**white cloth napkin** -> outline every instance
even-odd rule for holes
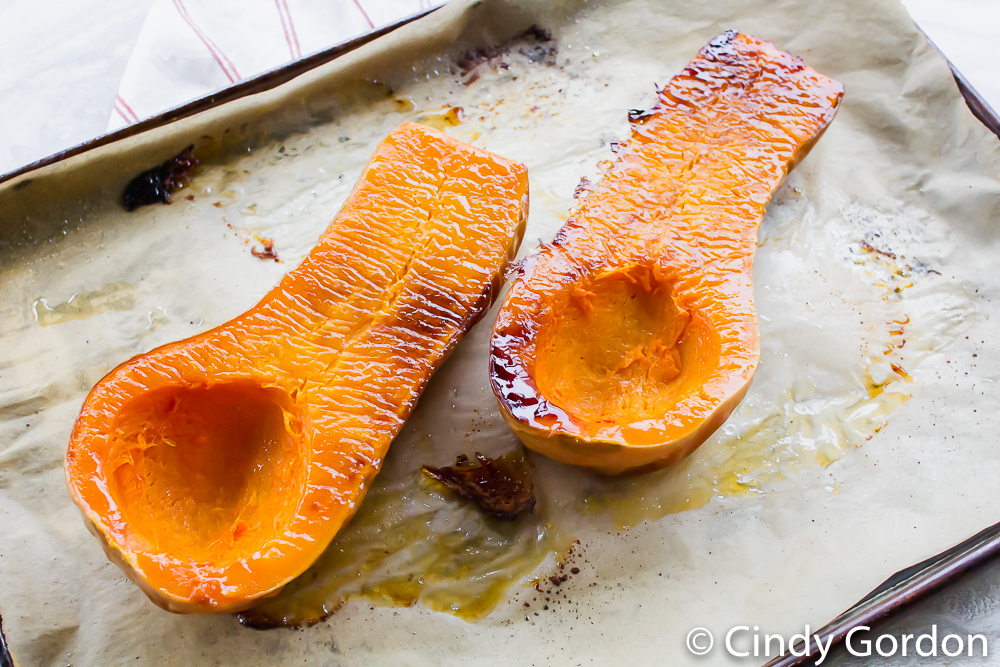
[[[426,9],[444,4],[447,0],[155,0],[141,30],[117,93],[108,127],[112,131],[255,75],[379,28]]]

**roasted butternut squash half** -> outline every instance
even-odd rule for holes
[[[729,31],[710,42],[659,94],[658,104],[648,112],[631,112],[631,137],[618,150],[618,158],[550,244],[522,262],[496,322],[491,343],[491,382],[506,421],[527,446],[557,460],[613,474],[637,473],[676,463],[700,445],[725,421],[747,390],[759,358],[759,337],[751,281],[757,229],[769,199],[791,167],[803,157],[834,117],[843,87],[767,42]]]
[[[108,554],[156,603],[171,611],[203,613],[240,610],[273,593],[310,566],[359,506],[386,453],[433,372],[468,329],[482,316],[501,287],[503,273],[521,241],[527,210],[527,178],[524,166],[459,142],[421,125],[405,124],[380,144],[353,192],[314,250],[249,312],[210,331],[136,357],[113,370],[91,390],[72,432],[65,461],[70,492]]]

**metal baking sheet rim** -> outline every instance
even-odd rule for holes
[[[830,636],[834,645],[839,644],[853,626],[880,624],[915,602],[940,591],[974,570],[1000,557],[1000,521],[963,542],[932,557],[894,574],[855,605],[820,629],[816,634],[825,643]],[[271,90],[440,9],[436,8],[415,14],[386,26],[171,109],[149,118],[51,155],[0,176],[0,185],[16,180],[15,188],[26,182],[23,177],[101,148],[166,126],[246,97]],[[948,61],[957,85],[972,113],[992,132],[1000,138],[1000,116],[957,69]],[[789,651],[766,663],[765,667],[791,667],[808,663],[815,655],[815,646],[799,655],[794,654],[790,645]],[[0,667],[14,667],[15,663],[0,619]]]

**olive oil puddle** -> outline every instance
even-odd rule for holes
[[[48,326],[74,320],[86,319],[110,310],[128,311],[135,306],[134,287],[128,283],[116,282],[90,292],[77,292],[65,303],[50,306],[46,298],[39,298],[33,304],[33,311],[36,322],[41,326]]]
[[[507,597],[508,590],[514,583],[530,575],[544,559],[562,543],[557,531],[545,523],[538,512],[524,514],[511,522],[487,516],[471,502],[456,500],[450,493],[418,470],[401,480],[376,482],[354,517],[313,567],[286,587],[279,595],[240,615],[241,622],[252,627],[294,626],[322,621],[347,600],[363,597],[381,605],[411,606],[418,601],[432,610],[447,612],[470,622],[484,617]]]
[[[309,625],[324,620],[350,599],[366,599],[372,604],[408,607],[417,604],[473,622],[487,617],[497,606],[511,598],[511,589],[535,576],[550,554],[565,551],[574,537],[569,526],[589,517],[602,525],[608,519],[621,529],[703,506],[715,497],[765,492],[775,482],[802,469],[829,465],[884,427],[893,411],[909,397],[900,389],[905,380],[897,377],[883,384],[860,388],[845,396],[823,399],[798,398],[790,390],[767,417],[743,430],[730,425],[679,465],[651,474],[622,479],[605,478],[579,470],[576,478],[541,500],[535,511],[508,522],[487,516],[471,502],[459,500],[417,470],[396,481],[378,478],[356,515],[317,562],[278,595],[239,615],[242,623],[255,628]],[[536,467],[535,487],[555,490],[566,468]],[[552,501],[555,494],[560,502],[572,516],[561,518]]]
[[[656,521],[667,515],[699,508],[714,498],[763,492],[780,479],[807,468],[826,467],[842,457],[849,447],[858,447],[886,424],[892,412],[910,396],[896,389],[893,382],[893,390],[878,392],[875,397],[863,396],[861,391],[837,398],[799,401],[790,393],[762,420],[739,432],[732,427],[724,428],[724,437],[705,444],[676,466],[636,478],[593,480],[582,503],[583,512],[606,514],[621,529],[646,521]]]

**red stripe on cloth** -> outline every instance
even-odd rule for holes
[[[291,13],[286,0],[281,0],[281,2],[284,7],[288,22],[289,31],[291,35],[295,48],[295,53],[296,57],[302,57],[301,49],[293,23]]]
[[[275,0],[275,2],[278,12],[287,46],[288,46],[291,56],[294,60],[295,56],[294,50],[287,27],[284,12],[283,13],[280,0]]]
[[[116,102],[125,110],[130,114],[132,119],[131,121],[138,122],[139,118],[132,108],[131,108],[120,95],[116,95]]]
[[[118,113],[127,124],[132,124],[132,119],[117,105],[117,100],[113,106],[114,111]]]
[[[275,0],[281,21],[284,34],[291,55],[293,59],[301,57],[301,52],[291,19],[291,17],[287,3],[283,0]]]
[[[195,33],[209,51],[231,82],[239,81],[241,77],[233,64],[205,33],[200,29],[187,12],[186,8],[183,4],[182,0],[173,0],[174,5],[181,17]]]
[[[361,0],[353,0],[356,6],[362,14],[368,23],[371,28],[375,27],[374,23],[364,9],[360,1]]]

